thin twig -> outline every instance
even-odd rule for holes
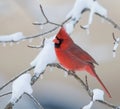
[[[114,28],[119,30],[120,32],[120,26],[115,22],[111,19],[107,17],[103,16],[99,14],[95,14],[98,15],[100,17],[101,17],[113,25]]]
[[[69,18],[66,20],[61,24],[59,24],[49,21],[49,19],[47,18],[41,5],[40,4],[40,8],[43,15],[46,20],[46,22],[56,26],[57,27],[55,27],[52,29],[43,33],[42,33],[35,35],[27,37],[24,38],[19,40],[19,41],[12,41],[14,40],[10,41],[3,41],[5,42],[1,41],[0,42],[0,43],[4,43],[17,42],[21,41],[22,40],[26,40],[36,38],[42,36],[43,36],[52,32],[59,28],[59,27],[64,25],[67,21],[71,19],[72,18]],[[119,30],[120,32],[120,26],[115,22],[111,19],[107,17],[101,15],[97,13],[95,14],[98,15],[100,17],[101,17],[113,25],[114,28]],[[86,10],[82,12],[86,12],[87,9],[84,9]],[[36,22],[36,24],[37,24],[37,23]],[[42,23],[41,22],[41,24],[42,24]],[[43,22],[43,24],[44,24],[44,23]]]
[[[46,35],[47,34],[51,33],[56,30],[61,26],[62,26],[71,19],[71,17],[67,19],[63,22],[62,22],[60,26],[57,26],[50,30],[43,33],[42,33],[32,36],[24,38],[25,40],[28,39],[35,38]]]
[[[47,22],[48,20],[48,19],[45,14],[43,10],[41,3],[39,6],[40,6],[40,9],[43,15],[46,20]]]
[[[34,102],[34,103],[38,105],[39,109],[44,109],[42,106],[34,96],[27,93],[24,94],[28,95]]]
[[[41,4],[40,5],[40,9],[44,18],[45,18],[46,22],[42,23],[36,23],[36,22],[32,24],[36,25],[40,25],[51,24],[57,26],[61,26],[61,24],[59,24],[49,21],[49,20],[45,14]]]
[[[116,39],[114,33],[112,33],[113,38],[116,43]]]
[[[68,71],[58,64],[56,63],[52,63],[54,64],[50,64],[47,66],[54,67],[58,67],[56,68],[61,69],[68,72],[69,75],[72,76],[81,83],[84,88],[88,93],[88,95],[92,98],[93,97],[93,93],[92,92],[88,87],[88,82],[84,83],[84,82],[80,77],[75,74],[75,72],[69,71]],[[109,103],[106,101],[97,100],[97,102],[101,103],[105,105],[114,109],[120,109],[119,107],[113,104]],[[8,93],[1,95],[0,94],[1,97],[5,96],[9,94],[11,94],[11,92],[8,92]],[[37,80],[30,84],[32,85],[36,82],[39,77],[36,79]],[[43,73],[44,73],[44,72],[43,71]],[[14,78],[14,80],[15,80],[15,79]],[[38,102],[38,101],[37,100],[37,102]]]
[[[68,72],[68,74],[72,76],[81,83],[81,84],[87,92],[90,97],[94,96],[93,95],[92,92],[84,82],[79,76],[77,76],[75,72]]]
[[[41,4],[40,5],[40,9],[44,18],[45,18],[46,22],[44,23],[32,23],[35,25],[40,25],[51,24],[57,26],[61,26],[61,24],[59,24],[49,21],[49,20],[45,14]]]
[[[120,32],[120,27],[116,22],[109,18],[101,15],[97,13],[94,13],[97,15],[107,21],[111,24],[112,24],[114,28],[119,30]],[[84,9],[82,12],[82,14],[87,11],[91,11],[88,9]],[[83,29],[87,29],[82,26],[79,26]]]
[[[31,45],[27,45],[27,47],[31,48],[35,48],[40,49],[38,48],[42,48],[44,47],[37,45],[39,46]]]
[[[72,18],[69,18],[64,21],[60,24],[55,23],[50,21],[49,20],[46,16],[43,10],[41,5],[40,4],[40,8],[43,15],[46,20],[47,20],[45,24],[47,23],[57,26],[43,33],[40,33],[32,36],[26,37],[16,41],[13,40],[9,41],[0,41],[0,43],[10,43],[11,42],[16,43],[20,41],[25,40],[33,39],[38,37],[43,36],[47,34],[51,33],[56,30],[60,27],[62,26]]]
[[[1,93],[0,98],[5,96],[8,95],[12,94],[12,92],[8,92],[3,94],[2,95]]]
[[[88,79],[87,78],[87,74],[85,77],[86,87],[87,85],[87,90],[89,90]]]
[[[56,67],[65,71],[68,72],[68,75],[72,76],[81,83],[84,88],[85,88],[91,98],[92,96],[92,94],[89,88],[88,87],[80,77],[75,74],[75,72],[71,71],[69,71],[64,68],[60,65],[56,63],[52,64],[50,64],[47,66]]]
[[[120,109],[119,107],[113,104],[106,102],[108,101],[97,100],[97,102],[101,103],[108,106],[109,107],[115,109]]]
[[[84,88],[87,92],[88,94],[91,98],[92,100],[93,95],[92,91],[88,88],[89,86],[88,87],[88,82],[86,81],[87,84],[85,84],[83,80],[78,76],[75,74],[75,72],[68,71],[58,64],[54,64],[56,63],[52,64],[50,66],[50,64],[47,66],[56,67],[63,70],[68,72],[68,74],[72,76],[81,83]],[[117,106],[113,104],[109,103],[106,101],[97,100],[97,102],[101,103],[111,108],[116,109],[120,109],[119,106]]]
[[[37,46],[29,45],[26,47],[33,48],[43,48],[44,47],[45,39],[46,38],[44,38],[41,45]]]

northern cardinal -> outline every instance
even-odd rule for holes
[[[54,42],[56,55],[59,62],[62,66],[68,70],[73,71],[87,71],[89,73],[98,80],[101,85],[110,98],[111,98],[111,96],[109,92],[101,80],[96,73],[94,68],[96,67],[93,65],[98,63],[85,51],[73,42],[73,41],[67,33],[65,29],[63,28],[65,27],[61,27],[60,31],[58,33],[53,41]]]

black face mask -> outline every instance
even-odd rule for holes
[[[61,39],[57,37],[56,37],[59,42],[60,43],[55,43],[55,48],[60,48],[61,45],[63,41],[63,39]]]

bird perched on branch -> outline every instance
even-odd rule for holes
[[[76,45],[67,33],[65,29],[63,28],[65,27],[61,27],[60,31],[58,33],[53,41],[54,42],[55,52],[58,60],[61,65],[65,68],[70,71],[86,71],[98,80],[101,85],[106,93],[107,93],[110,98],[111,96],[109,92],[101,80],[96,73],[94,68],[95,68],[94,64],[95,64],[99,65],[98,64],[89,54],[77,45]]]

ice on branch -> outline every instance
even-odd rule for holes
[[[98,89],[94,89],[93,92],[93,101],[99,100],[104,101],[104,92],[102,90]]]
[[[118,39],[113,39],[115,40],[113,50],[113,57],[116,57],[116,51],[118,47],[120,42],[120,38],[116,38]]]
[[[10,35],[4,35],[0,36],[0,42],[16,42],[21,40],[25,38],[25,37],[22,32],[18,32]]]
[[[91,109],[92,105],[93,105],[93,101],[92,101],[87,105],[82,108],[83,109]]]
[[[84,106],[82,109],[91,109],[92,106],[95,101],[99,100],[104,101],[104,92],[102,90],[98,89],[94,89],[93,92],[93,97],[92,102],[91,100],[89,104]]]
[[[24,74],[15,80],[12,85],[12,96],[10,100],[11,103],[14,104],[15,104],[16,101],[19,100],[20,97],[25,93],[27,93],[31,95],[33,91],[30,82],[31,84],[31,75],[29,73],[25,73],[27,74]]]
[[[31,66],[35,66],[34,73],[36,76],[37,77],[43,72],[48,64],[55,63],[56,59],[56,57],[54,49],[54,45],[53,41],[52,41],[54,37],[50,37],[49,39],[45,39],[44,47],[43,48],[39,53],[35,59],[31,62]]]
[[[107,17],[107,10],[102,6],[95,0],[76,0],[76,1],[72,9],[68,14],[66,18],[72,17],[70,18],[72,18],[66,25],[66,29],[69,35],[70,34],[74,31],[73,30],[75,25],[79,20],[81,17],[82,13],[86,10],[90,10],[89,18],[88,20],[88,24],[82,27],[85,29],[88,29],[93,20],[93,15],[96,13],[102,16]]]

